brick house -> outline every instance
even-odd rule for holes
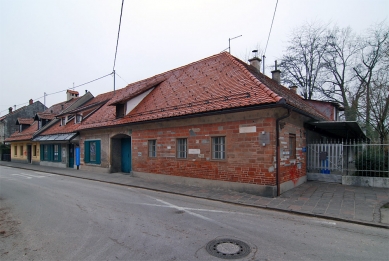
[[[304,124],[311,121],[331,121],[332,119],[305,101],[294,92],[279,84],[279,71],[274,70],[272,79],[260,73],[260,59],[255,57],[250,60],[250,65],[226,53],[221,53],[135,83],[116,91],[111,99],[78,125],[77,130],[80,134],[79,144],[81,149],[81,169],[105,172],[125,172],[156,179],[171,179],[178,183],[199,184],[206,186],[217,187],[221,186],[241,191],[273,197],[306,181],[306,133]]]

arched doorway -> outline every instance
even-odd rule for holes
[[[130,173],[132,169],[132,157],[131,138],[130,136],[123,134],[119,134],[114,136],[111,138],[111,172],[119,172]]]

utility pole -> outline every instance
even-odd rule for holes
[[[115,70],[113,70],[113,76],[114,90],[114,95],[115,93]]]

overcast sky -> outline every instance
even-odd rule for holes
[[[121,0],[0,0],[0,115],[8,114],[8,108],[15,105],[19,108],[27,103],[30,98],[35,100],[43,95],[58,92],[87,82],[111,73],[113,69],[114,58],[121,4]],[[243,35],[231,41],[231,53],[242,60],[258,46],[264,51],[277,0],[129,0],[125,0],[115,69],[120,78],[116,77],[116,89],[123,88],[128,84],[187,64],[221,52],[228,47],[228,39]],[[266,66],[274,65],[274,60],[281,57],[292,30],[308,22],[330,23],[345,27],[349,26],[357,33],[363,33],[371,26],[382,21],[389,22],[389,0],[279,0],[272,31],[266,53]],[[101,80],[75,89],[82,94],[87,90],[96,95],[113,90],[113,77],[109,76]],[[65,91],[45,97],[47,107],[66,99]],[[270,68],[265,73],[270,75]]]

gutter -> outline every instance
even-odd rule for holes
[[[291,109],[285,104],[283,107],[287,109],[287,114],[276,119],[276,166],[277,164],[276,171],[276,176],[277,192],[277,196],[280,196],[280,179],[279,175],[280,175],[279,171],[280,167],[280,151],[279,132],[279,125],[280,121],[284,119],[289,117],[291,112]]]

